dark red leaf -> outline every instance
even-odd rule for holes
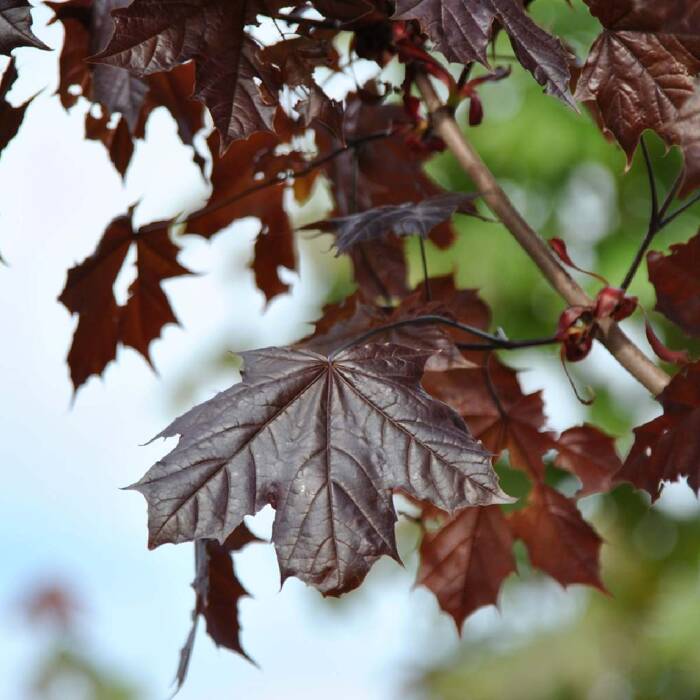
[[[663,415],[635,429],[635,441],[619,475],[620,480],[630,482],[638,488],[646,490],[654,500],[660,496],[662,481],[674,481],[687,475],[689,484],[694,491],[700,490],[700,362],[684,366],[658,398],[664,409]]]
[[[270,4],[249,0],[234,3],[229,0],[192,0],[187,3],[158,0],[135,0],[130,6],[116,11],[113,16],[116,28],[109,45],[94,57],[95,61],[125,69],[140,78],[171,69],[194,58],[196,66],[195,97],[206,104],[220,133],[222,150],[233,141],[245,137],[257,131],[271,130],[276,104],[276,81],[270,68],[262,64],[258,56],[258,45],[244,32],[246,24],[256,24],[256,13],[268,11]]]
[[[424,533],[420,548],[420,566],[416,583],[426,586],[435,594],[442,609],[451,615],[459,630],[466,617],[484,605],[496,604],[501,586],[506,577],[516,570],[512,549],[512,537],[506,521],[498,505],[463,509],[445,522],[437,531]]]
[[[54,21],[61,21],[66,32],[60,62],[61,73],[58,91],[64,107],[69,108],[78,100],[73,91],[74,86],[80,87],[81,93],[92,102],[100,104],[109,116],[115,112],[122,114],[126,120],[132,135],[136,133],[141,112],[148,89],[147,84],[123,70],[108,66],[85,63],[89,55],[103,49],[112,34],[114,27],[110,12],[116,8],[123,8],[130,0],[70,0],[66,2],[47,2],[56,15]]]
[[[380,238],[391,232],[400,236],[419,235],[426,239],[435,227],[447,220],[456,212],[464,214],[478,215],[474,202],[477,196],[473,194],[447,193],[429,197],[415,204],[410,202],[396,205],[386,205],[341,217],[332,218],[308,224],[304,229],[318,229],[328,232],[334,232],[336,237],[335,246],[340,254],[360,243]]]
[[[439,372],[426,372],[424,384],[429,393],[454,408],[465,420],[476,438],[480,439],[488,450],[497,456],[507,448],[511,465],[526,472],[536,481],[544,478],[544,454],[555,446],[554,435],[544,429],[545,421],[543,402],[539,392],[527,395],[522,394],[515,372],[492,357],[487,367],[483,366]]]
[[[593,102],[606,130],[614,135],[630,162],[640,137],[645,129],[652,129],[670,143],[679,143],[673,132],[685,104],[694,94],[696,75],[700,69],[700,17],[695,0],[678,0],[672,3],[665,3],[654,0],[625,0],[613,3],[602,0],[586,0],[592,14],[601,21],[605,29],[594,44],[578,82],[576,97],[585,102]]]
[[[656,309],[662,313],[686,333],[695,336],[700,335],[700,233],[685,243],[672,245],[670,254],[665,256],[658,252],[651,252],[646,255],[650,282],[654,285],[657,297]]]
[[[543,30],[528,16],[519,0],[397,0],[395,19],[416,19],[448,60],[465,64],[477,61],[488,66],[486,50],[493,35],[495,24],[502,26],[508,34],[515,54],[519,61],[548,92],[569,104],[574,105],[569,89],[571,57],[560,41]]]
[[[110,158],[116,169],[123,178],[130,163],[134,150],[134,143],[125,119],[120,116],[114,129],[109,127],[110,118],[106,113],[98,118],[89,113],[86,116],[85,133],[86,139],[97,140],[103,143],[109,154]]]
[[[574,474],[582,483],[581,489],[576,493],[577,497],[583,497],[594,493],[610,491],[613,484],[613,478],[621,468],[622,463],[616,451],[614,439],[590,424],[585,425],[568,429],[561,435],[556,444],[558,455],[554,461],[557,466]]]
[[[9,56],[11,51],[17,48],[25,46],[48,50],[50,49],[31,32],[31,5],[25,0],[0,0],[0,54]]]
[[[243,522],[222,545],[215,540],[196,540],[195,545],[195,568],[196,574],[193,586],[196,596],[195,606],[192,615],[192,626],[181,652],[176,677],[177,690],[181,689],[186,677],[195,641],[197,621],[200,615],[205,619],[208,633],[215,643],[248,658],[241,645],[238,606],[239,601],[248,594],[236,576],[232,556],[233,552],[238,551],[248,544],[260,540],[252,534]]]
[[[295,270],[296,262],[293,234],[288,217],[283,205],[284,182],[255,191],[260,157],[272,151],[279,141],[273,134],[260,133],[235,143],[223,156],[218,156],[219,137],[213,133],[208,142],[214,161],[211,175],[212,193],[205,207],[188,217],[187,232],[210,237],[236,220],[247,217],[257,217],[261,223],[261,229],[256,242],[253,266],[257,285],[269,299],[285,291],[288,286],[279,279],[278,270],[280,266]]]
[[[27,108],[32,98],[18,107],[14,107],[6,100],[6,96],[13,86],[17,78],[17,73],[14,61],[12,57],[0,79],[0,154],[16,135],[22,123]]]
[[[177,320],[161,287],[161,282],[169,278],[191,273],[177,262],[178,247],[169,239],[167,222],[158,222],[135,231],[132,226],[130,214],[118,217],[109,224],[95,252],[83,262],[69,270],[66,285],[59,299],[72,313],[78,314],[79,318],[68,358],[73,384],[76,390],[93,374],[99,375],[115,357],[118,344],[127,345],[139,351],[150,364],[149,348],[151,341],[159,337],[162,327]],[[129,288],[126,306],[118,306],[113,291],[114,283],[133,244],[136,248],[136,278]]]
[[[604,590],[600,575],[599,557],[602,540],[596,532],[583,518],[575,503],[547,485],[537,484],[533,490],[526,508],[511,514],[510,521],[513,536],[523,541],[527,548],[532,565],[548,574],[564,586],[576,583],[586,584]]]
[[[272,533],[283,580],[293,575],[317,587],[324,595],[337,595],[359,586],[373,562],[384,553],[398,559],[394,534],[395,515],[391,493],[397,488],[450,512],[469,505],[488,505],[510,500],[499,488],[487,454],[471,436],[463,422],[449,407],[430,398],[418,385],[428,353],[386,344],[357,347],[331,360],[306,350],[271,348],[243,353],[245,368],[242,382],[184,414],[159,436],[181,435],[178,445],[134,486],[149,502],[149,546],[206,538],[225,540],[244,518],[270,503],[277,511]]]

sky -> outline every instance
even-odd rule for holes
[[[192,610],[193,546],[168,544],[150,552],[146,547],[146,502],[137,492],[120,490],[135,481],[175,443],[146,442],[183,410],[237,381],[235,369],[212,372],[209,367],[222,352],[289,342],[305,334],[332,282],[332,266],[312,264],[328,243],[322,239],[299,240],[300,274],[289,273],[291,291],[266,307],[247,267],[257,227],[254,221],[239,222],[210,241],[187,237],[180,261],[200,274],[164,283],[182,327],[169,326],[151,348],[157,375],[134,350],[122,349],[101,378],[94,378],[74,397],[65,360],[76,321],[58,301],[68,269],[91,253],[107,223],[137,201],[136,223],[161,219],[199,204],[208,192],[169,116],[159,109],[149,121],[146,143],[140,143],[124,184],[100,145],[83,139],[84,102],[66,114],[55,96],[57,53],[21,49],[15,52],[22,81],[9,97],[16,105],[36,93],[19,136],[0,156],[0,252],[9,265],[0,269],[0,316],[4,330],[0,355],[0,469],[2,473],[0,547],[0,700],[28,698],[27,675],[36,665],[41,642],[19,613],[19,601],[41,582],[62,582],[76,593],[82,607],[78,634],[100,664],[138,686],[148,700],[167,697]],[[201,628],[182,700],[225,698],[384,699],[421,697],[406,687],[420,670],[454,653],[459,641],[454,626],[426,590],[414,589],[415,561],[409,549],[405,569],[385,559],[371,572],[364,587],[333,605],[294,579],[281,589],[274,553],[269,544],[255,544],[235,556],[236,570],[253,597],[242,602],[243,644],[259,667],[211,644]],[[505,597],[500,614],[493,607],[475,614],[465,629],[466,636],[530,634],[533,627],[557,623],[580,610],[583,593],[547,584],[537,589],[522,588]],[[553,428],[565,428],[583,418],[582,409],[571,400],[566,380],[536,356],[523,354],[519,365],[533,368],[522,375],[527,391],[543,387]],[[42,27],[50,13],[37,10],[37,35],[52,47],[61,45],[61,27]],[[268,508],[249,522],[257,535],[269,536],[273,514]],[[134,270],[128,268],[115,287],[122,299]],[[610,359],[601,351],[592,372],[605,372]],[[631,378],[621,377],[623,391],[636,392]]]

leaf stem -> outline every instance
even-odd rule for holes
[[[455,343],[460,349],[471,350],[515,349],[553,344],[560,342],[555,336],[533,339],[512,341],[470,325],[461,323],[450,318],[434,314],[428,314],[410,318],[402,319],[385,325],[372,328],[344,343],[330,353],[329,358],[331,360],[346,349],[362,343],[374,336],[408,326],[431,325],[442,325],[457,329],[488,341],[484,343]]]
[[[518,212],[489,169],[465,137],[456,122],[451,111],[444,106],[427,75],[420,73],[416,77],[416,83],[431,116],[435,131],[443,140],[465,172],[470,176],[488,206],[531,258],[554,289],[571,305],[591,306],[593,302],[562,266],[541,237],[529,225]],[[623,367],[654,395],[660,394],[670,380],[669,375],[656,365],[627,337],[614,320],[607,318],[599,322],[601,341]]]
[[[428,268],[424,237],[418,235],[423,273],[423,281],[426,301],[432,301],[432,296]]]
[[[700,200],[700,194],[697,195],[673,213],[667,216],[667,212],[675,198],[683,179],[683,171],[679,173],[659,209],[658,202],[658,197],[652,165],[645,141],[642,136],[641,143],[649,179],[652,204],[652,210],[648,230],[638,249],[621,285],[622,290],[627,290],[640,266],[648,249],[656,235],[675,219]]]

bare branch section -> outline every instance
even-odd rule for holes
[[[450,110],[443,105],[428,77],[423,74],[417,76],[416,82],[430,114],[435,131],[444,141],[460,165],[472,180],[488,206],[513,236],[538,267],[553,288],[571,305],[592,305],[592,300],[561,265],[539,234],[532,229],[515,208],[489,169],[462,133]],[[604,319],[599,322],[600,340],[623,367],[654,395],[660,394],[670,381],[670,377],[649,359],[626,335],[612,319]]]

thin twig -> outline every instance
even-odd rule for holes
[[[488,206],[532,259],[553,288],[571,305],[591,306],[593,302],[562,266],[543,240],[522,217],[497,182],[494,176],[462,133],[451,112],[442,104],[428,76],[419,73],[415,81],[430,113],[435,131],[444,141],[466,173],[470,176]],[[640,351],[611,318],[600,320],[600,339],[621,365],[654,395],[659,395],[671,378]]]
[[[666,226],[686,211],[700,200],[700,193],[697,193],[687,202],[680,207],[674,212],[665,218],[662,222],[662,227]]]
[[[298,170],[292,170],[278,173],[274,176],[261,181],[231,196],[225,198],[213,204],[202,208],[193,212],[180,221],[159,222],[145,226],[141,229],[141,233],[146,233],[164,228],[173,224],[185,224],[203,216],[216,212],[252,194],[295,178],[302,177],[348,151],[362,144],[389,137],[394,133],[390,130],[379,131],[364,136],[346,140],[346,144],[312,161],[304,167]]]
[[[683,180],[683,171],[681,170],[673,183],[660,207],[658,205],[658,197],[652,165],[645,142],[642,137],[641,144],[650,184],[650,188],[652,203],[652,211],[647,232],[638,249],[621,285],[622,290],[627,290],[640,266],[653,239],[671,222],[700,200],[700,193],[672,214],[667,216],[668,209],[674,200]]]
[[[651,198],[650,229],[658,220],[659,211],[658,202],[658,196],[655,177],[651,160],[644,136],[642,136],[640,141],[648,178]]]
[[[487,343],[472,344],[464,343],[457,343],[458,348],[472,350],[515,349],[552,344],[559,342],[555,336],[547,338],[540,338],[529,340],[520,340],[512,341],[470,325],[461,323],[450,318],[434,314],[428,314],[400,320],[372,328],[342,344],[328,356],[331,360],[340,353],[349,348],[365,342],[373,336],[408,326],[431,325],[442,325],[457,329],[488,341]]]
[[[288,23],[302,24],[302,23],[319,28],[332,29],[341,29],[345,23],[339,20],[317,19],[302,16],[298,16],[281,13],[267,12],[266,15],[272,19],[282,20]]]
[[[423,273],[423,281],[426,301],[432,301],[432,296],[428,268],[424,237],[418,235]]]

